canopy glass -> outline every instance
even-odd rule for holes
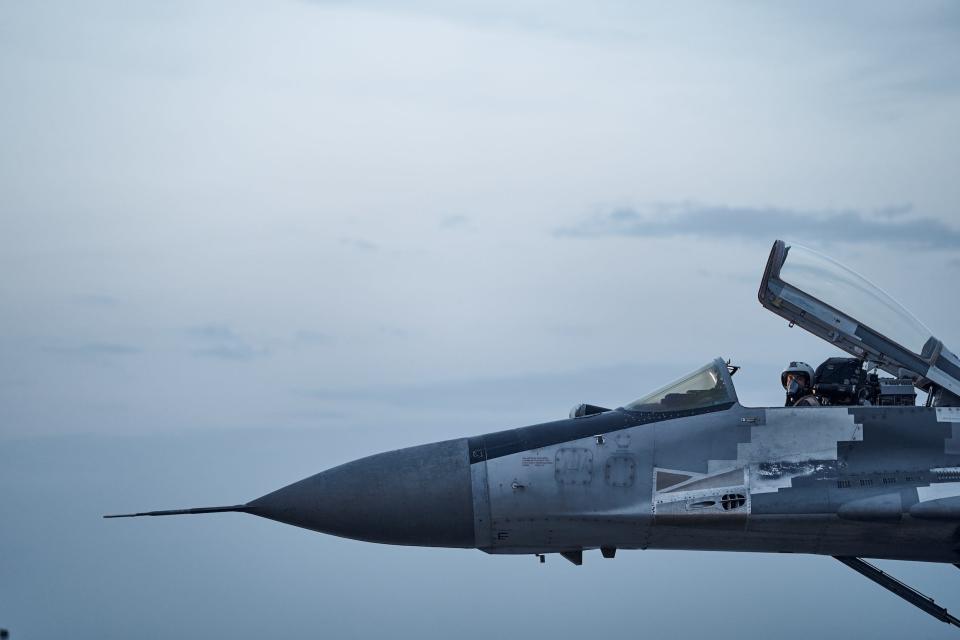
[[[850,269],[831,259],[808,248],[795,244],[787,247],[785,259],[779,271],[780,279],[851,318],[858,320],[886,338],[919,355],[932,336],[932,332],[907,310],[881,289]]]
[[[692,373],[653,392],[625,406],[627,411],[656,412],[666,412],[692,410],[730,403],[736,401],[736,397],[730,376],[722,359],[717,359]]]

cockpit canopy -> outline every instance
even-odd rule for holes
[[[858,358],[873,363],[894,376],[912,378],[918,387],[931,391],[942,389],[953,395],[960,395],[960,362],[925,325],[878,287],[856,273],[831,259],[807,248],[777,240],[770,253],[759,292],[759,300],[764,307]]]
[[[663,387],[635,401],[625,405],[624,410],[640,412],[663,412],[694,411],[729,405],[737,400],[731,377],[725,362],[719,358],[690,374]]]

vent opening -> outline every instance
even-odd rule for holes
[[[735,493],[725,494],[721,497],[721,505],[723,510],[727,511],[743,507],[746,503],[746,498],[743,494]]]

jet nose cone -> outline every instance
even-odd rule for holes
[[[398,450],[363,458],[317,474],[254,500],[247,505],[254,514],[289,524],[339,536],[374,542],[417,546],[474,547],[475,541],[470,468],[466,440],[460,439]]]

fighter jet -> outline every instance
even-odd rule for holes
[[[381,453],[335,467],[243,504],[106,516],[119,517],[241,512],[337,536],[387,544],[480,549],[489,554],[531,554],[543,562],[546,554],[557,554],[580,566],[585,551],[599,549],[604,558],[613,558],[618,549],[654,549],[800,553],[831,556],[942,621],[960,627],[959,618],[862,558],[960,563],[960,360],[909,312],[865,278],[815,251],[778,240],[773,245],[760,285],[759,300],[765,308],[847,352],[849,358],[832,358],[818,368],[811,386],[815,402],[794,407],[746,407],[739,403],[733,379],[738,368],[719,357],[677,381],[613,410],[584,403],[573,408],[566,419]],[[925,406],[916,406],[916,389],[926,392]]]

